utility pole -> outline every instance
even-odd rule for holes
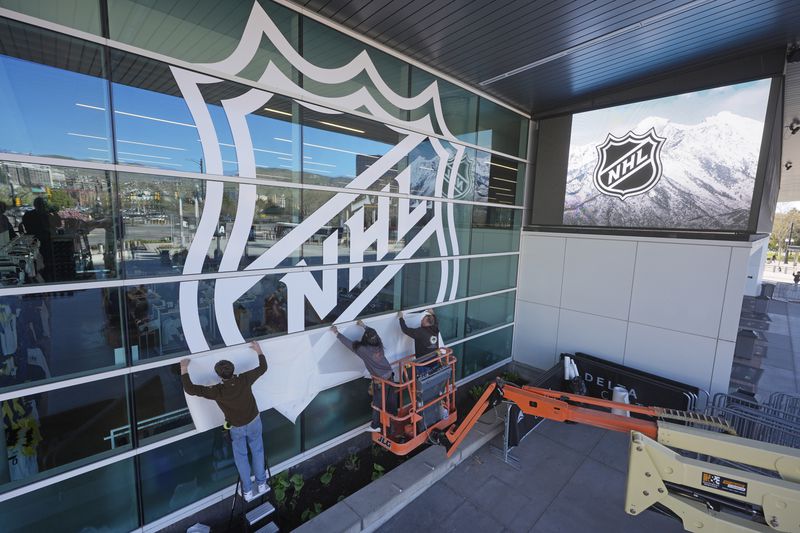
[[[788,264],[789,247],[790,247],[792,241],[793,227],[793,220],[790,225],[790,228],[788,237],[786,241],[786,246],[784,264]]]

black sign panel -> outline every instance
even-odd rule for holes
[[[625,387],[629,392],[630,404],[636,404],[685,410],[690,407],[690,403],[699,393],[699,389],[693,386],[634,369],[582,353],[573,354],[562,354],[562,358],[566,355],[573,358],[578,368],[580,376],[585,382],[588,395],[605,399],[611,400],[614,387],[619,385]]]

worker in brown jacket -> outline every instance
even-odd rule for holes
[[[210,386],[203,386],[192,383],[188,371],[189,359],[184,359],[180,362],[183,387],[187,394],[215,400],[225,416],[226,424],[230,429],[235,463],[241,479],[244,498],[249,502],[257,495],[253,491],[251,477],[251,465],[248,459],[248,445],[252,454],[252,471],[254,472],[258,493],[266,492],[267,484],[261,420],[257,404],[252,392],[252,387],[256,380],[267,371],[267,362],[259,344],[253,340],[249,346],[258,354],[259,366],[236,376],[233,363],[227,360],[220,360],[215,365],[214,370],[221,379],[221,383]]]

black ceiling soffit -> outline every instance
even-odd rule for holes
[[[490,0],[293,0],[307,11],[318,13],[407,56],[480,89],[513,106],[536,115],[549,113],[607,94],[659,79],[688,73],[711,65],[782,49],[800,34],[800,1],[796,0]],[[480,84],[531,63],[536,66],[492,83]]]

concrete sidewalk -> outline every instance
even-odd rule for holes
[[[679,522],[652,511],[633,518],[624,512],[628,443],[628,434],[610,432],[586,426],[544,421],[512,453],[520,461],[520,470],[511,467],[491,452],[488,444],[428,489],[378,530],[384,533],[403,533],[410,531],[458,532],[605,533],[644,532],[655,533],[684,531]],[[493,442],[498,447],[502,442],[499,436]]]

